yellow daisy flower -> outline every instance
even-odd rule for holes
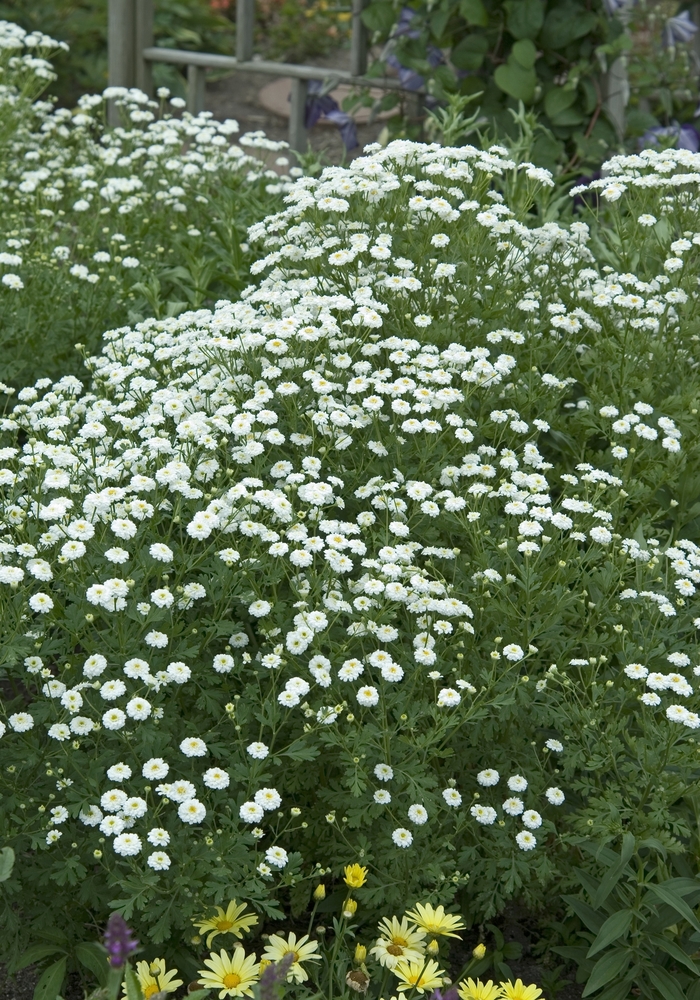
[[[173,993],[183,984],[183,980],[176,979],[177,973],[176,969],[166,971],[166,964],[164,960],[159,958],[150,963],[146,961],[139,961],[136,966],[136,976],[141,987],[145,1000],[149,1000],[155,994],[160,992]]]
[[[366,882],[368,869],[357,864],[353,864],[345,867],[344,872],[344,881],[347,886],[354,889],[362,887]]]
[[[538,1000],[542,995],[542,990],[534,984],[527,986],[518,978],[514,985],[511,981],[501,982],[500,987],[501,991],[499,996],[504,1000]]]
[[[458,985],[457,991],[461,1000],[498,1000],[501,996],[500,989],[490,980],[486,983],[470,978]]]
[[[214,917],[193,921],[201,933],[210,932],[207,936],[206,943],[207,947],[211,947],[212,942],[217,935],[230,933],[237,938],[241,939],[243,934],[248,932],[252,926],[258,923],[258,917],[253,914],[242,915],[247,908],[247,903],[237,904],[235,900],[231,900],[225,912],[222,908],[217,906]]]
[[[422,929],[432,936],[446,936],[460,939],[460,935],[454,931],[465,929],[465,925],[461,916],[445,913],[444,906],[440,905],[435,909],[430,903],[423,904],[417,903],[414,910],[407,912],[407,916],[412,920]]]
[[[424,941],[426,934],[408,921],[405,915],[400,921],[394,916],[390,918],[383,918],[379,923],[378,927],[380,935],[370,952],[383,967],[393,969],[402,960],[413,962],[420,961],[424,952]]]
[[[271,962],[278,963],[288,954],[293,953],[294,959],[287,973],[287,981],[305,982],[308,978],[308,974],[301,963],[308,961],[320,961],[321,957],[318,951],[318,942],[308,940],[308,935],[301,936],[298,941],[294,932],[290,932],[287,939],[279,935],[272,934],[269,938],[263,954],[262,958]]]
[[[400,980],[397,988],[400,993],[410,990],[416,990],[419,994],[439,988],[443,982],[444,970],[439,969],[437,961],[431,960],[426,960],[422,958],[414,962],[400,961],[393,970],[394,975]]]
[[[235,950],[232,957],[222,949],[219,955],[211,953],[209,959],[205,959],[204,963],[207,969],[199,971],[202,988],[219,989],[219,1000],[229,997],[253,996],[252,986],[259,980],[259,965],[254,954],[246,956],[243,948],[239,946]]]

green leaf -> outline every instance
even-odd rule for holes
[[[593,900],[593,907],[599,908],[608,897],[621,877],[631,858],[634,852],[635,846],[635,840],[634,835],[630,833],[626,833],[623,837],[621,852],[617,861],[602,879]]]
[[[75,949],[75,955],[79,962],[92,972],[101,987],[106,986],[109,972],[109,968],[106,950],[98,942],[80,942]]]
[[[665,1000],[686,1000],[685,994],[673,980],[673,977],[665,970],[662,972],[651,966],[645,968],[645,973],[664,999]]]
[[[700,923],[688,904],[678,892],[668,886],[668,883],[654,884],[648,884],[648,890],[655,895],[665,903],[671,907],[693,926],[694,929],[700,931]]]
[[[549,118],[553,118],[571,106],[576,99],[576,89],[554,86],[546,94],[544,100],[544,109]]]
[[[630,956],[627,950],[617,949],[611,951],[596,962],[582,994],[584,998],[588,996],[628,970],[630,962]]]
[[[16,855],[11,847],[7,846],[0,850],[0,882],[8,880],[12,872]]]
[[[58,945],[37,944],[30,947],[14,962],[10,964],[9,971],[13,974],[52,955],[59,953],[63,953],[64,949]]]
[[[613,914],[605,920],[596,938],[589,949],[587,957],[591,957],[596,954],[621,937],[626,936],[631,925],[634,914],[632,910],[622,910]]]
[[[363,10],[361,16],[364,25],[372,32],[378,32],[382,35],[388,35],[394,25],[396,18],[394,8],[392,3],[385,0],[378,2],[376,0]]]
[[[486,27],[488,23],[488,15],[482,0],[461,0],[459,8],[460,14],[468,24],[480,27]]]
[[[534,39],[541,29],[544,19],[544,3],[540,0],[507,0],[503,5],[507,12],[506,26],[511,35],[517,39]]]
[[[499,89],[510,96],[527,103],[532,101],[537,80],[536,74],[533,69],[524,69],[514,60],[509,60],[508,62],[497,67],[494,74],[494,80]]]
[[[543,47],[554,50],[559,51],[571,42],[588,34],[595,28],[598,19],[594,13],[586,11],[580,3],[567,2],[556,7],[549,12],[545,20],[540,37]]]
[[[67,961],[67,956],[62,956],[61,958],[49,966],[42,974],[35,988],[33,996],[33,1000],[55,1000],[61,989],[65,976]]]
[[[598,934],[604,922],[604,916],[598,911],[582,900],[575,896],[569,895],[565,895],[561,898],[571,907],[587,928],[595,934]]]
[[[675,959],[697,977],[700,976],[700,970],[686,952],[678,945],[670,939],[661,935],[649,935],[649,941],[661,950]]]
[[[457,69],[472,71],[478,70],[481,66],[488,49],[488,42],[485,36],[478,34],[470,34],[461,40],[450,52],[450,60]]]
[[[628,977],[624,980],[609,987],[596,997],[595,1000],[628,1000],[630,994],[630,990],[634,981],[634,977]]]
[[[512,52],[512,56],[519,65],[525,69],[532,69],[537,58],[537,51],[533,42],[529,39],[523,39],[518,41],[513,45]]]
[[[126,1000],[144,1000],[142,991],[138,980],[129,962],[127,962],[124,969],[124,984],[126,992]]]
[[[204,989],[200,990],[196,990],[193,992],[187,994],[187,1000],[204,1000],[204,998],[209,996],[211,991],[209,990]]]

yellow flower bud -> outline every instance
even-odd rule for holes
[[[360,888],[366,883],[367,875],[367,868],[356,863],[351,865],[346,866],[344,870],[344,881],[347,886],[351,888]]]
[[[317,902],[322,901],[326,896],[326,891],[324,883],[320,883],[314,890],[313,895],[313,899]]]
[[[357,964],[361,964],[365,962],[367,953],[367,948],[363,945],[358,943],[355,948],[354,959]]]
[[[432,956],[436,956],[439,952],[439,944],[436,938],[432,938],[429,942],[426,947],[427,953]]]
[[[348,919],[354,916],[357,910],[357,903],[353,898],[349,898],[344,902],[342,913],[343,917],[348,918]]]
[[[474,958],[478,960],[482,959],[486,953],[486,947],[482,942],[474,948],[472,953]]]

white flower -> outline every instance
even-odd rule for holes
[[[522,648],[514,643],[503,647],[503,654],[505,658],[513,662],[516,662],[522,659],[525,655]]]
[[[208,787],[214,789],[223,789],[228,787],[230,783],[229,773],[219,768],[214,767],[205,771],[202,777],[203,783]]]
[[[548,739],[545,744],[548,749],[554,752],[562,752],[564,748],[562,743],[558,740],[554,739]]]
[[[169,869],[171,862],[170,858],[167,853],[161,851],[157,851],[150,854],[147,859],[147,864],[153,869],[157,871],[161,871]]]
[[[132,775],[132,769],[127,765],[120,762],[108,768],[106,774],[110,781],[124,781],[129,779]]]
[[[33,728],[34,724],[33,718],[30,713],[23,712],[12,714],[8,719],[8,724],[13,731],[20,733],[28,731]]]
[[[122,710],[114,708],[104,713],[102,717],[102,725],[109,730],[118,730],[124,727],[126,720],[126,715]]]
[[[524,826],[531,830],[539,828],[542,823],[542,817],[536,810],[528,810],[523,813],[521,818]]]
[[[158,561],[165,562],[165,563],[173,561],[174,557],[173,551],[166,545],[162,543],[155,543],[150,546],[149,551],[151,557]]]
[[[144,720],[150,716],[152,711],[152,706],[148,701],[142,698],[137,697],[130,700],[126,706],[126,712],[129,717],[139,721]]]
[[[199,823],[206,817],[206,808],[200,801],[195,798],[190,798],[180,804],[178,810],[178,816],[183,822],[191,825]]]
[[[283,848],[276,846],[272,846],[266,850],[265,855],[268,864],[272,865],[280,869],[284,868],[288,862],[288,854]]]
[[[513,816],[517,816],[523,813],[524,807],[523,801],[517,797],[511,797],[503,802],[502,809],[508,815]]]
[[[458,808],[462,803],[462,796],[455,788],[447,788],[442,791],[442,796],[447,806],[453,808]]]
[[[376,688],[370,685],[368,685],[359,689],[356,696],[359,704],[365,707],[369,707],[377,705],[379,701],[379,694]]]
[[[116,853],[125,856],[135,856],[141,851],[142,847],[141,839],[137,835],[129,833],[123,833],[113,839],[113,847]]]
[[[147,645],[153,648],[165,648],[168,643],[168,639],[167,635],[159,631],[150,631],[145,637],[144,640]]]
[[[428,813],[424,806],[420,804],[414,804],[409,807],[408,813],[408,817],[410,821],[417,825],[424,825],[428,819]]]
[[[500,781],[500,773],[492,768],[481,770],[477,775],[477,782],[484,787],[488,787],[495,786]]]
[[[48,729],[48,736],[62,742],[68,740],[71,734],[69,726],[61,723],[55,723]]]
[[[483,825],[493,825],[497,817],[496,811],[493,807],[476,804],[470,808],[470,812],[477,822]]]
[[[273,788],[262,788],[255,793],[254,798],[255,803],[264,810],[271,811],[279,808],[282,802],[282,798],[277,790]]]
[[[256,823],[263,819],[264,813],[263,807],[252,801],[247,801],[242,804],[239,810],[239,815],[242,821],[246,823]]]
[[[162,847],[168,846],[170,842],[170,835],[165,829],[156,827],[151,829],[147,835],[147,839],[152,845]]]
[[[99,826],[103,818],[103,814],[97,805],[91,805],[80,812],[79,817],[80,821],[85,825],[91,827]]]
[[[155,779],[159,780],[166,777],[169,771],[169,766],[161,757],[156,758],[151,758],[143,764],[141,773],[144,778],[149,779]]]
[[[397,847],[404,848],[410,847],[413,841],[413,836],[411,832],[405,828],[399,827],[392,832],[392,840]]]
[[[187,757],[198,757],[205,756],[208,751],[206,744],[202,739],[196,737],[192,737],[183,740],[179,746],[180,751]]]
[[[528,786],[528,782],[522,775],[515,775],[508,778],[507,783],[509,790],[516,792],[524,792]]]
[[[374,766],[374,774],[378,780],[385,782],[391,780],[394,776],[393,768],[390,765],[381,763]]]
[[[269,753],[269,749],[263,742],[254,742],[249,744],[246,749],[248,754],[254,759],[259,760],[265,759]]]
[[[271,611],[272,606],[269,602],[262,600],[257,600],[248,606],[248,612],[255,617],[264,617]]]
[[[517,844],[521,850],[526,851],[532,850],[536,847],[537,843],[536,839],[533,834],[526,830],[517,834],[515,839]]]
[[[391,794],[387,790],[383,789],[379,789],[374,792],[373,798],[376,804],[384,805],[391,803]]]
[[[461,699],[461,695],[455,690],[451,688],[442,688],[438,694],[437,705],[441,707],[454,707],[460,703]]]
[[[544,792],[549,803],[557,806],[562,804],[565,800],[565,796],[561,789],[554,787],[550,787]]]
[[[54,606],[53,600],[45,593],[40,592],[33,595],[29,598],[29,605],[32,610],[41,614],[45,614],[51,611]]]
[[[133,796],[125,801],[122,807],[122,814],[128,817],[141,818],[147,811],[147,804],[144,799],[137,796]]]

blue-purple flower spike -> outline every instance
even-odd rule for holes
[[[123,966],[128,958],[138,947],[139,943],[124,919],[120,914],[115,912],[111,914],[106,928],[104,940],[108,955],[110,965],[115,968]]]

